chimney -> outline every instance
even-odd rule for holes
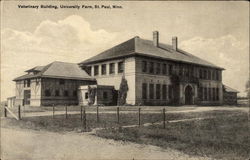
[[[158,47],[159,43],[159,32],[158,31],[154,31],[153,34],[153,45],[157,47]]]
[[[176,51],[178,47],[178,42],[177,37],[172,37],[172,46],[173,50],[175,50]]]

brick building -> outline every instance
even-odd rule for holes
[[[123,75],[126,78],[128,85],[127,103],[132,105],[136,104],[147,105],[188,104],[223,104],[222,70],[224,69],[178,48],[177,36],[172,38],[172,45],[159,43],[159,34],[156,30],[153,34],[153,40],[146,40],[139,37],[135,37],[80,63],[79,66],[87,72],[92,78],[96,79],[98,85],[103,85],[114,86],[115,90],[118,90]]]

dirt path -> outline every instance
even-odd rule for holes
[[[66,160],[70,159],[74,160],[97,159],[141,159],[148,159],[152,160],[157,159],[169,159],[167,160],[176,159],[180,160],[193,159],[207,159],[209,158],[197,157],[191,157],[178,151],[170,149],[161,149],[161,148],[149,145],[142,145],[128,142],[124,142],[105,139],[86,134],[69,133],[63,134],[41,131],[22,130],[1,128],[1,140],[2,154],[1,158],[5,160]]]

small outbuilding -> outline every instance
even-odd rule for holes
[[[78,94],[79,95],[78,100],[80,105],[115,105],[117,101],[116,90],[115,92],[114,86],[100,85],[85,85],[79,87]]]
[[[229,105],[236,105],[237,103],[237,93],[238,93],[240,92],[236,90],[225,85],[223,85],[223,103]]]

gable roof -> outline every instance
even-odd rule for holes
[[[226,92],[234,92],[238,93],[240,92],[228,86],[224,85],[223,86]]]
[[[160,42],[158,47],[157,47],[153,45],[153,41],[147,40],[140,38],[138,36],[124,42],[105,51],[97,55],[79,63],[79,65],[83,65],[111,59],[138,55],[169,60],[185,63],[189,63],[213,68],[222,69],[224,69],[211,63],[207,61],[193,55],[187,52],[180,49],[174,50],[173,50],[171,45],[161,43]]]
[[[41,66],[35,67],[31,69],[26,71],[27,72],[37,71],[39,69],[40,71],[36,74],[28,74],[15,78],[14,81],[16,81],[26,79],[42,77],[55,78],[69,79],[84,80],[89,80],[94,81],[94,79],[89,76],[85,71],[81,69],[78,65],[74,63],[70,63],[55,61],[45,66]]]

